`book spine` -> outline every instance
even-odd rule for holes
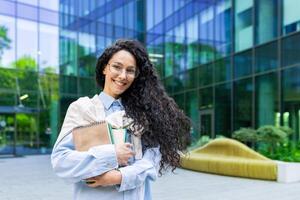
[[[109,136],[111,144],[114,144],[114,139],[112,131],[112,128],[110,124],[108,123],[107,122]]]

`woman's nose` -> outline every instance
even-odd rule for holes
[[[127,75],[127,74],[126,70],[122,70],[119,76],[120,77],[123,79],[126,79]]]

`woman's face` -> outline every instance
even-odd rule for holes
[[[116,52],[108,62],[108,63],[105,68],[104,67],[103,73],[105,76],[104,90],[103,91],[109,95],[115,98],[117,98],[130,87],[134,80],[135,76],[133,74],[139,69],[137,69],[135,57],[130,53],[129,52],[124,50],[119,50],[121,51]]]

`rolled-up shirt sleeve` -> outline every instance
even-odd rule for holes
[[[156,180],[159,168],[159,164],[161,159],[161,155],[159,149],[159,147],[155,148],[151,148],[146,150],[144,154],[142,159],[135,162],[132,165],[120,168],[119,169],[122,175],[122,180],[120,186],[116,188],[120,192],[133,189],[142,185],[145,181],[147,179],[154,181]]]
[[[63,137],[59,137],[53,149],[51,156],[51,162],[55,173],[60,177],[64,179],[68,182],[73,183],[81,181],[81,180],[100,175],[110,170],[117,168],[118,164],[114,145],[109,144],[107,145],[96,146],[91,148],[87,151],[81,152],[75,150],[73,141],[72,134],[67,134]],[[81,118],[79,109],[77,103],[73,103],[69,106],[60,134],[66,133],[71,130],[75,127],[81,125],[77,123]]]
[[[78,182],[81,180],[100,175],[106,172],[118,167],[118,164],[116,156],[115,149],[114,145],[106,145],[96,146],[91,148],[85,152],[81,152],[74,150],[74,146],[72,140],[72,135],[70,134],[61,141],[54,149],[51,156],[51,160],[54,171],[58,176],[65,179],[66,181],[71,183]]]

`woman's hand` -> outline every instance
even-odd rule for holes
[[[116,185],[121,183],[122,177],[121,172],[117,170],[111,170],[101,175],[87,179],[85,181],[89,187],[93,187],[93,188],[101,186],[109,186]]]
[[[115,147],[115,149],[119,166],[127,166],[128,164],[128,160],[136,154],[132,151],[132,144],[128,143],[124,143],[122,144],[117,144]]]

